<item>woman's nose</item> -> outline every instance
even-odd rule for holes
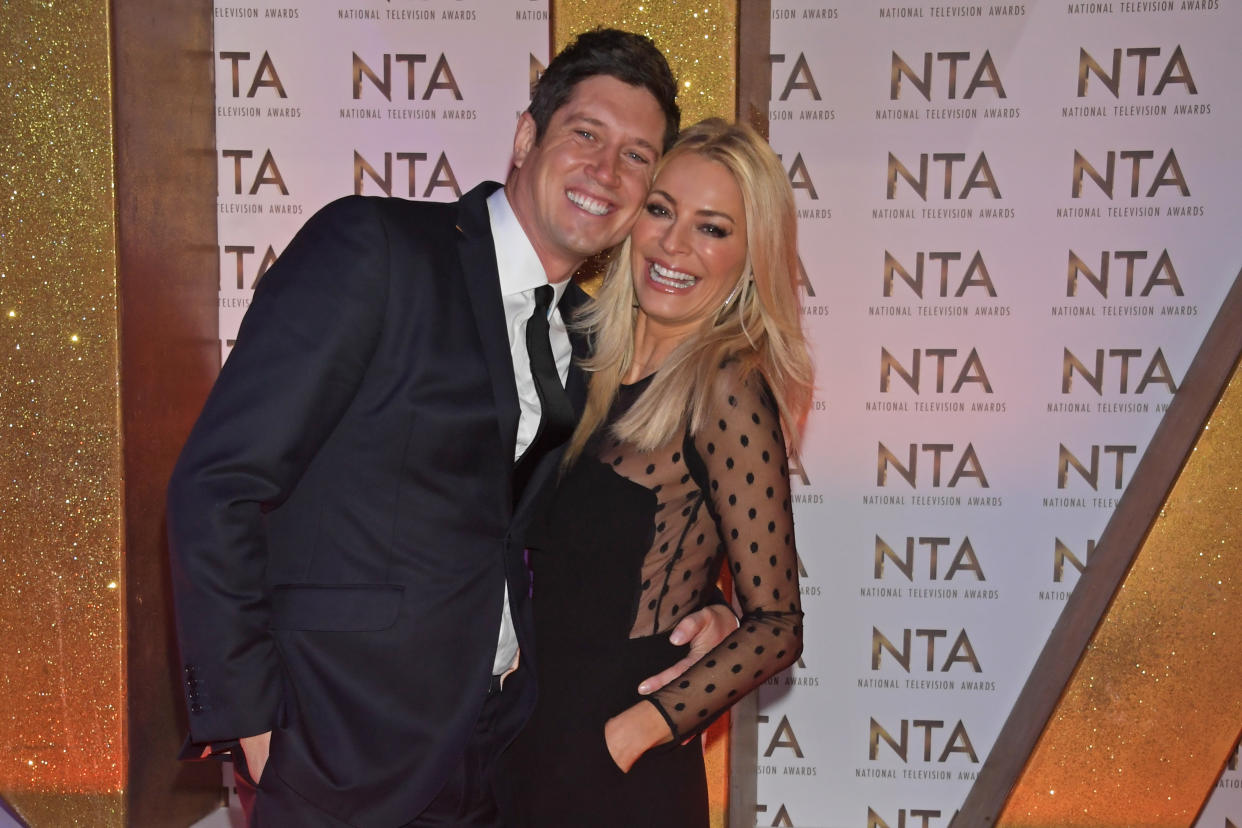
[[[668,252],[675,253],[683,252],[686,250],[685,229],[679,221],[673,221],[668,227],[661,237],[660,242],[662,249]]]

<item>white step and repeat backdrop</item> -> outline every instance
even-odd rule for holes
[[[829,4],[772,0],[771,141],[789,168],[802,215],[800,245],[807,276],[806,320],[818,351],[818,395],[795,489],[808,632],[803,664],[766,685],[760,737],[759,824],[872,828],[944,827],[961,802],[1242,261],[1237,37],[1242,19],[1237,3],[1187,0],[944,5],[930,2]],[[1207,828],[1242,822],[1236,766],[1198,824]]]
[[[352,3],[309,0],[240,4],[217,1],[215,11],[219,242],[221,253],[221,353],[226,357],[257,280],[309,216],[330,200],[353,193],[450,202],[482,180],[505,179],[517,115],[527,107],[531,82],[548,61],[549,19],[547,0],[361,0]]]
[[[808,644],[802,662],[761,689],[757,824],[841,828],[943,828],[961,802],[1242,261],[1242,153],[1237,41],[1242,12],[1235,0],[1128,0],[969,5],[772,2],[772,142],[788,168],[800,211],[806,321],[818,358],[818,396],[793,474]],[[332,198],[352,193],[450,201],[482,179],[504,178],[515,119],[549,53],[547,0],[286,0],[286,5],[217,3],[215,23],[222,359],[262,273],[309,215]],[[1242,775],[1235,756],[1198,826],[1242,825]]]

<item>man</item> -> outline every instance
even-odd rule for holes
[[[538,493],[551,477],[569,426],[584,395],[584,378],[570,364],[571,341],[558,314],[547,315],[546,284],[559,299],[581,260],[622,240],[644,202],[654,165],[677,131],[676,85],[662,56],[645,37],[602,29],[583,36],[551,63],[515,133],[512,170],[503,190],[485,183],[453,205],[361,198],[344,198],[312,217],[261,282],[232,352],[177,464],[168,493],[175,598],[193,743],[241,741],[246,766],[259,785],[252,821],[261,826],[496,825],[489,785],[491,763],[520,727],[533,704],[528,577],[522,561],[523,535]],[[708,647],[724,632],[708,630]]]

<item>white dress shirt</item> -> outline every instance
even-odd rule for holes
[[[534,290],[548,282],[547,275],[532,245],[513,212],[503,188],[495,191],[487,200],[491,233],[493,238],[506,323],[520,407],[515,450],[515,463],[535,438],[541,416],[541,408],[531,371],[525,336],[526,324],[535,307]],[[556,306],[569,283],[568,279],[553,285],[554,295],[549,316],[549,338],[562,384],[566,381],[572,350],[565,323]],[[493,669],[493,675],[503,674],[515,665],[518,647],[510,612],[506,585],[496,654]]]

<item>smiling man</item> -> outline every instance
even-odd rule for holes
[[[521,117],[515,140],[513,170],[506,185],[507,198],[552,282],[564,281],[586,258],[621,241],[632,225],[648,191],[654,167],[664,148],[665,116],[645,87],[634,86],[607,75],[595,75],[579,82],[564,105],[555,112],[541,130],[529,111]]]
[[[522,560],[524,533],[582,403],[585,381],[570,359],[586,347],[567,334],[561,313],[583,296],[568,280],[582,260],[621,241],[643,204],[655,164],[677,130],[676,86],[664,58],[646,38],[612,29],[585,34],[551,62],[516,130],[511,171],[504,187],[486,182],[452,205],[353,196],[331,204],[306,223],[258,287],[233,349],[178,462],[169,490],[168,517],[184,686],[195,753],[241,740],[237,764],[259,782],[250,823],[260,826],[496,826],[490,777],[493,760],[518,730],[533,704],[528,576]],[[692,624],[708,647],[734,627],[730,621]]]

